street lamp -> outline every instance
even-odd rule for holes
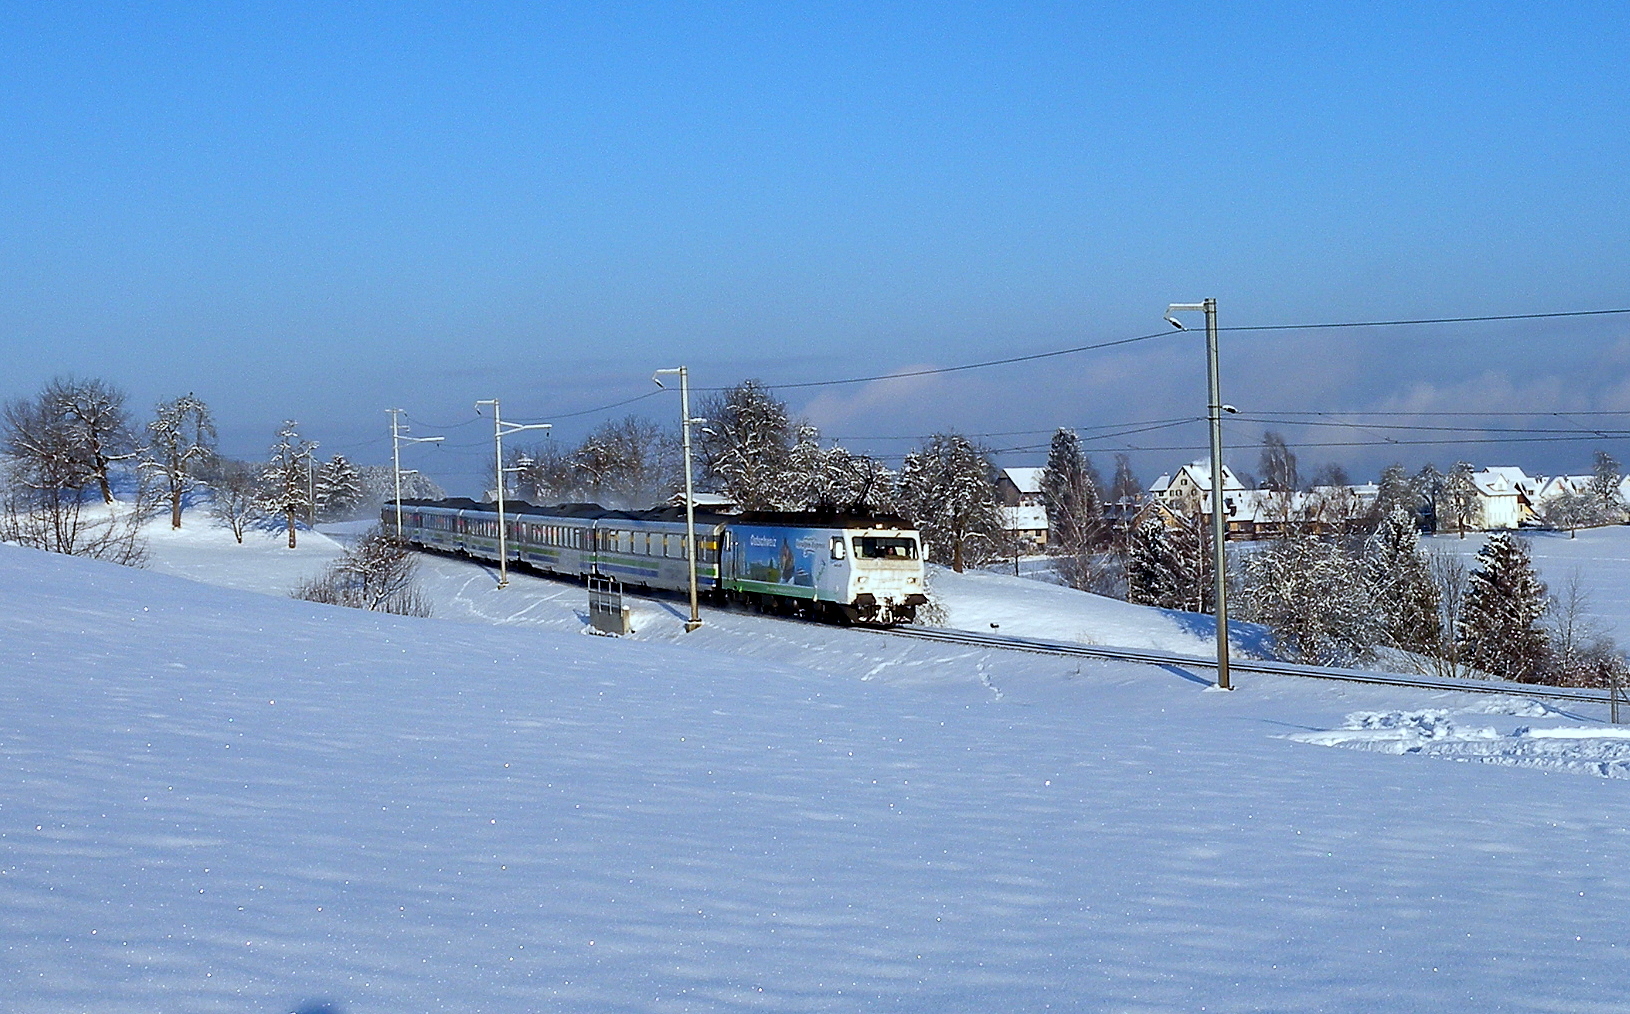
[[[400,423],[400,417],[405,412],[398,408],[386,409],[391,418],[391,427],[393,446],[393,469],[395,500],[396,532],[397,538],[401,540],[403,531],[401,478],[403,474],[417,474],[417,470],[402,470],[400,464],[400,442],[405,441],[411,443],[439,443],[446,439],[442,436],[426,437],[405,437],[405,428]]]
[[[505,482],[503,461],[502,440],[504,435],[529,430],[546,430],[551,428],[551,424],[520,424],[502,421],[500,415],[500,404],[498,398],[476,401],[476,409],[479,415],[482,405],[492,405],[494,413],[496,465],[495,469],[497,482],[496,500],[500,578],[498,588],[507,588],[507,543],[504,513],[504,486]]]
[[[685,501],[687,532],[687,560],[689,575],[690,618],[684,626],[687,633],[700,627],[697,567],[697,550],[692,469],[691,425],[704,423],[708,420],[690,417],[688,390],[688,366],[670,369],[658,369],[651,377],[660,389],[663,385],[660,376],[677,373],[680,381],[682,440],[685,469]]]
[[[1175,303],[1169,305],[1165,320],[1180,330],[1187,330],[1173,315],[1180,312],[1204,312],[1206,325],[1208,376],[1208,415],[1209,419],[1212,499],[1212,526],[1215,613],[1217,628],[1217,687],[1232,690],[1229,667],[1228,618],[1226,598],[1226,533],[1223,494],[1223,475],[1221,425],[1221,415],[1224,410],[1233,410],[1221,403],[1218,358],[1218,336],[1215,298],[1209,298],[1199,303]]]

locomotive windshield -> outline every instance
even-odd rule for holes
[[[914,539],[893,537],[856,537],[853,541],[856,558],[868,559],[907,560],[916,559],[918,555],[917,544]]]

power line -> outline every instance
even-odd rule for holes
[[[1465,323],[1630,314],[1630,308],[1607,309],[1518,314],[1468,316],[1458,317],[1317,323],[1219,327],[1219,331],[1260,331],[1301,330],[1365,327],[1380,327],[1454,323]]]

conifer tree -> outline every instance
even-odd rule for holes
[[[1176,589],[1172,582],[1167,527],[1161,519],[1151,511],[1134,528],[1129,539],[1126,568],[1127,586],[1127,601],[1135,604],[1170,608],[1177,599]]]
[[[1438,650],[1442,641],[1439,595],[1431,574],[1429,561],[1421,551],[1414,515],[1399,502],[1382,520],[1366,547],[1364,574],[1370,596],[1377,610],[1385,641],[1395,647],[1423,654],[1432,654]]]
[[[345,520],[353,516],[363,502],[363,493],[359,473],[344,456],[336,454],[327,462],[320,466],[316,479],[317,512],[319,517],[332,521]]]
[[[1103,513],[1098,479],[1089,459],[1082,453],[1078,436],[1072,429],[1060,428],[1054,434],[1041,482],[1041,497],[1047,512],[1050,546],[1057,552],[1080,561],[1097,546],[1103,528]]]
[[[1528,680],[1538,675],[1548,655],[1548,638],[1539,623],[1546,610],[1546,589],[1535,572],[1526,544],[1505,530],[1493,534],[1476,556],[1477,568],[1470,576],[1459,627],[1463,659],[1474,668],[1503,679]]]

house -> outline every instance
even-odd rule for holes
[[[1161,504],[1177,515],[1192,515],[1211,512],[1211,471],[1209,462],[1197,461],[1183,466],[1173,475],[1162,475],[1150,488],[1149,493],[1152,500]],[[1225,512],[1238,514],[1245,487],[1225,464],[1223,468],[1222,490]]]
[[[1524,521],[1533,518],[1533,507],[1527,490],[1534,489],[1534,482],[1517,466],[1504,466],[1484,469],[1470,476],[1477,495],[1477,508],[1468,522],[1469,526],[1480,530],[1517,529]]]
[[[1026,507],[1042,505],[1042,482],[1045,469],[1038,467],[1015,467],[1001,469],[997,478],[997,495],[1001,504],[1010,507]]]
[[[1049,523],[1046,509],[1039,505],[1004,506],[1000,508],[1004,530],[1022,549],[1032,553],[1039,553],[1045,550],[1048,541]]]

